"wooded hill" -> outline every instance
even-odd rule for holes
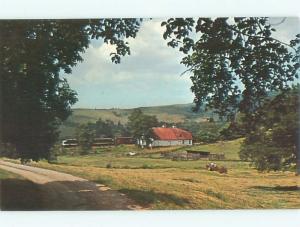
[[[103,120],[110,120],[116,123],[126,124],[128,120],[128,117],[134,109],[121,109],[117,108],[105,109],[87,109],[77,108],[79,109],[74,109],[72,114],[63,124],[60,129],[61,131],[60,138],[72,137],[74,134],[74,130],[79,124],[91,122],[94,123],[100,118]],[[198,113],[193,112],[192,107],[195,105],[191,103],[192,104],[179,104],[162,106],[144,107],[139,107],[143,112],[148,115],[155,115],[158,119],[160,121],[172,123],[177,123],[187,121],[203,122],[204,121],[211,117],[217,118],[217,115],[214,116],[211,111],[206,111],[202,109]]]

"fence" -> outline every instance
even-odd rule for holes
[[[207,152],[192,152],[184,151],[186,152],[177,153],[173,152],[165,153],[161,153],[161,156],[164,158],[171,159],[175,161],[186,160],[225,160],[225,154],[221,153],[222,154],[218,154]]]

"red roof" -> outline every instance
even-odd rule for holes
[[[152,128],[152,129],[154,136],[161,140],[192,140],[192,133],[189,132],[185,130],[178,128],[171,128],[157,127]]]

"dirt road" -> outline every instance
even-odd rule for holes
[[[0,160],[0,168],[17,174],[37,184],[41,192],[42,197],[43,210],[119,210],[142,209],[138,206],[125,196],[125,195],[113,190],[112,190],[104,185],[90,182],[85,179],[73,176],[72,175],[50,170],[34,167],[16,164]],[[22,190],[21,188],[15,190]]]

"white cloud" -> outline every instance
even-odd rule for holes
[[[126,93],[129,96],[139,95],[140,99],[135,98],[124,103],[125,106],[150,105],[174,103],[185,103],[192,102],[193,97],[190,91],[191,82],[188,76],[179,76],[186,68],[179,64],[182,56],[178,51],[167,46],[165,41],[162,37],[163,31],[160,20],[149,20],[144,22],[135,39],[128,39],[131,52],[131,56],[122,57],[121,64],[113,64],[110,59],[110,53],[115,52],[115,47],[104,43],[100,41],[92,41],[90,46],[83,55],[84,62],[75,67],[71,75],[66,76],[71,86],[78,92],[79,101],[76,106],[79,107],[88,107],[94,98],[101,95],[105,89],[106,98],[111,99],[112,105]],[[96,105],[100,107],[102,104],[95,101]],[[157,103],[148,103],[152,99]],[[107,95],[111,91],[111,96]],[[90,91],[94,88],[94,92]]]
[[[114,46],[103,43],[99,46],[91,45],[83,56],[84,62],[77,66],[73,71],[74,77],[79,76],[82,82],[88,81],[101,82],[108,80],[113,81],[116,77],[119,82],[120,80],[119,75],[124,76],[125,71],[129,74],[144,73],[150,72],[152,73],[159,72],[164,72],[160,76],[164,76],[166,72],[172,72],[176,74],[174,76],[179,75],[184,69],[184,67],[178,64],[182,56],[178,51],[168,47],[162,37],[163,30],[160,26],[160,21],[145,21],[136,38],[127,40],[130,42],[131,55],[122,58],[122,63],[118,65],[111,63],[110,58],[110,53],[115,52],[115,48]],[[126,78],[131,79],[139,75],[131,76],[127,75]],[[69,79],[73,81],[73,78]]]
[[[66,76],[69,82],[71,87],[78,91],[79,97],[79,101],[75,107],[106,107],[115,106],[124,107],[129,106],[169,104],[174,103],[185,103],[192,102],[193,96],[190,90],[191,84],[188,73],[180,77],[180,75],[186,68],[180,62],[183,56],[178,50],[167,46],[167,42],[162,38],[164,29],[160,26],[161,20],[156,19],[144,21],[142,26],[135,39],[131,38],[127,40],[130,46],[131,55],[122,57],[121,64],[113,64],[110,59],[110,53],[115,51],[115,47],[99,41],[92,40],[91,45],[83,55],[84,62],[75,67],[71,75]],[[285,22],[277,27],[276,38],[286,42],[299,31],[299,20],[296,18],[288,18]],[[275,22],[280,19],[272,17],[271,21]],[[107,103],[102,100],[108,99]]]
[[[275,25],[273,25],[276,30],[277,31],[273,33],[274,35],[272,36],[283,42],[289,43],[290,40],[295,38],[296,33],[297,34],[300,34],[300,22],[299,18],[295,17],[289,17],[283,20],[283,18],[275,17],[271,18],[270,19],[270,23]]]

